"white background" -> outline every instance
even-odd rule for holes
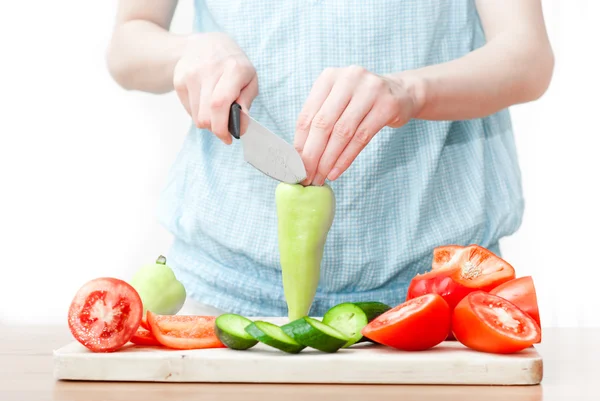
[[[151,262],[168,248],[170,236],[154,219],[158,195],[187,129],[188,119],[173,93],[161,96],[121,90],[110,78],[104,64],[104,52],[109,39],[117,1],[39,1],[1,2],[0,111],[0,322],[42,322],[65,323],[68,305],[76,290],[87,280],[100,276],[114,276],[126,279],[142,264]],[[533,275],[537,287],[543,326],[600,326],[600,234],[600,194],[600,100],[600,23],[600,2],[593,0],[544,0],[546,19],[557,61],[552,86],[541,101],[512,108],[527,204],[525,219],[519,232],[502,243],[504,255],[520,275]],[[193,1],[181,0],[172,28],[177,32],[190,31]]]

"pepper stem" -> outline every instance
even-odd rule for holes
[[[157,260],[156,263],[156,264],[160,264],[165,265],[166,263],[166,257],[162,255],[160,255]]]

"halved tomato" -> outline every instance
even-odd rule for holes
[[[452,330],[457,340],[467,347],[478,351],[504,354],[517,352],[529,347],[538,342],[540,338],[540,328],[532,318],[513,304],[498,296],[481,291],[476,291],[466,296],[457,306],[454,311],[452,321]]]
[[[362,329],[362,335],[380,344],[406,351],[417,351],[429,349],[444,341],[449,332],[451,319],[451,312],[449,307],[442,297],[436,294],[426,294],[426,295],[407,301],[393,308],[379,316]]]
[[[504,260],[485,248],[474,244],[467,247],[452,246],[445,249],[438,250],[437,261],[434,252],[434,263],[436,269],[414,277],[409,286],[406,299],[411,299],[429,293],[435,293],[441,295],[452,309],[468,294],[476,290],[489,291],[501,284],[515,278],[514,268]]]
[[[170,315],[158,315],[147,310],[147,321],[155,338],[163,345],[170,348],[181,349],[225,348],[225,346],[218,338],[215,331],[215,321],[217,316]]]
[[[107,277],[92,280],[85,284],[79,289],[71,303],[68,314],[68,326],[75,339],[93,352],[113,352],[128,342],[138,328],[143,314],[143,307],[141,299],[135,289],[123,280]]]
[[[160,346],[161,344],[155,337],[152,332],[142,327],[139,327],[135,334],[134,334],[130,340],[133,343],[137,345],[150,346]]]
[[[511,302],[534,319],[539,326],[541,326],[540,316],[539,311],[536,292],[533,280],[531,276],[524,276],[504,283],[495,288],[490,291],[490,294],[499,296]]]

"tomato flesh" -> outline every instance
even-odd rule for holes
[[[450,329],[451,313],[449,306],[442,297],[436,294],[426,294],[426,295],[409,300],[382,314],[363,328],[362,335],[380,344],[407,351],[417,351],[429,349],[444,341]]]
[[[532,318],[513,304],[498,296],[481,291],[476,291],[465,297],[455,308],[452,319],[452,328],[455,338],[464,345],[472,349],[483,352],[505,354],[517,352],[529,347],[538,342],[541,337],[541,329]]]
[[[118,349],[128,342],[138,328],[143,314],[143,307],[141,299],[133,287],[124,281],[114,278],[97,278],[83,285],[77,292],[70,305],[68,316],[68,326],[75,339],[93,352],[111,352]]]
[[[451,261],[458,251],[464,249],[464,247],[459,245],[447,245],[434,248],[432,266],[432,270],[437,270],[445,267],[450,264],[451,265]]]
[[[218,338],[215,331],[215,324],[216,316],[169,315],[157,315],[147,310],[147,321],[155,338],[164,346],[175,349],[225,348],[226,347]]]
[[[491,290],[490,293],[501,297],[509,301],[515,305],[520,309],[529,315],[535,320],[537,324],[541,326],[537,297],[533,280],[531,276],[525,276],[507,282]]]
[[[134,334],[130,340],[133,343],[137,345],[148,346],[159,346],[162,344],[153,336],[152,332],[142,327],[139,327],[135,334]]]
[[[513,267],[505,261],[488,250],[477,245],[471,245],[467,247],[462,247],[455,245],[444,247],[439,247],[434,250],[434,258],[432,265],[436,269],[416,276],[412,279],[407,292],[407,300],[429,293],[440,294],[452,309],[468,294],[477,290],[489,291],[499,285],[515,278],[515,272]]]

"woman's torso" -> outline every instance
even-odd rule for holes
[[[312,313],[321,313],[334,303],[350,300],[378,300],[391,303],[402,302],[409,279],[430,267],[433,246],[450,243],[476,243],[494,248],[501,237],[513,233],[520,224],[523,206],[519,172],[508,111],[503,111],[483,119],[438,122],[414,120],[400,129],[383,128],[360,154],[346,173],[331,184],[336,196],[336,216],[327,240],[322,265],[322,277]],[[196,0],[195,28],[199,31],[225,31],[237,41],[257,70],[260,91],[250,110],[252,116],[291,143],[296,119],[315,79],[324,68],[358,65],[381,74],[413,69],[458,58],[485,43],[473,0],[381,0],[377,1],[319,0],[262,1],[250,0]],[[192,127],[173,169],[163,195],[159,219],[177,238],[171,253],[171,262],[193,298],[219,308],[245,314],[286,314],[281,284],[274,193],[277,183],[244,163],[239,142],[227,147],[209,133]]]

